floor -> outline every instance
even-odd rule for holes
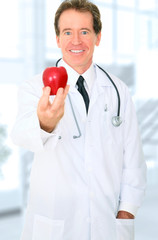
[[[142,207],[139,210],[135,223],[135,240],[158,240],[158,186],[156,185],[151,188],[147,190],[146,197]],[[23,222],[23,214],[18,212],[15,212],[15,213],[3,215],[0,216],[0,240],[20,240],[20,236],[22,228]]]

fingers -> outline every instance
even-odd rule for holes
[[[69,91],[70,85],[67,85],[64,90],[64,99],[65,99]]]
[[[49,99],[51,88],[49,87],[44,87],[43,90],[43,94],[40,99],[39,102],[40,109],[43,110],[47,109],[47,108],[49,104]]]
[[[69,86],[66,86],[65,89],[61,88],[59,88],[55,97],[54,98],[52,104],[49,100],[50,94],[51,89],[48,87],[43,88],[43,94],[40,99],[39,102],[37,110],[37,112],[39,119],[41,128],[46,131],[49,132],[53,131],[53,130],[62,117],[64,113],[64,109],[65,99],[67,95],[69,90]]]
[[[55,109],[56,109],[64,105],[64,102],[69,90],[69,85],[68,85],[64,88],[66,89],[60,88],[59,88],[53,102],[52,106],[52,110]]]
[[[67,86],[63,89],[64,88],[59,88],[57,92],[57,96],[59,93],[59,95],[63,95],[64,99],[65,99],[68,93],[70,86],[71,85],[65,85]]]
[[[62,105],[64,104],[64,89],[63,88],[59,88],[55,97],[52,104],[52,110],[57,109]]]
[[[60,88],[59,88],[55,97],[52,104],[50,104],[49,100],[51,88],[49,87],[44,87],[43,89],[43,93],[39,101],[39,107],[41,111],[44,111],[51,107],[51,110],[56,110],[63,106],[64,104],[65,99],[68,93],[69,89],[70,86],[68,85],[64,88],[66,89]]]

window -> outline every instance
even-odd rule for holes
[[[150,29],[151,27],[150,31],[151,43],[151,48],[153,49],[155,49],[153,48],[158,49],[158,19],[156,18],[152,18],[150,24]]]
[[[129,55],[134,53],[135,49],[134,50],[135,36],[134,21],[135,21],[134,17],[134,13],[133,12],[119,11],[118,9],[117,18],[117,50],[119,54],[125,55],[125,54]]]
[[[135,0],[117,0],[118,5],[129,7],[135,7]]]
[[[18,209],[22,207],[22,197],[21,166],[18,148],[14,146],[10,138],[9,139],[9,134],[13,125],[13,122],[15,118],[17,107],[16,100],[17,92],[17,88],[15,85],[5,84],[1,84],[0,87],[0,147],[1,151],[0,166],[0,193],[1,199],[0,212],[11,210]]]
[[[112,3],[114,1],[112,0],[97,0],[99,1],[94,1],[96,5],[96,2],[98,2],[97,6],[98,5],[101,3],[101,4],[104,3]]]
[[[19,55],[19,30],[19,22],[20,24],[19,17],[19,0],[13,0],[15,1],[10,0],[6,0],[2,2],[4,3],[2,4],[1,2],[0,13],[0,27],[1,31],[0,46],[0,58],[17,58]]]
[[[100,8],[102,24],[102,35],[100,45],[99,47],[96,47],[94,55],[95,62],[107,64],[109,64],[113,61],[112,57],[113,59],[112,51],[113,53],[113,28],[112,9]]]
[[[157,34],[155,32],[154,36],[152,35],[153,27],[153,23],[149,17],[145,15],[140,15],[139,17],[138,24],[139,30],[138,35],[139,33],[138,37],[139,41],[139,49],[143,50],[143,49],[145,50],[150,49],[152,48],[153,36],[155,40],[153,41],[157,41],[156,40],[155,38]]]
[[[46,3],[46,59],[55,59],[60,58],[60,49],[58,49],[56,42],[56,37],[54,27],[54,19],[55,13],[61,1],[59,0],[54,1],[50,0],[47,0]]]
[[[156,10],[156,0],[139,0],[139,8],[142,10],[148,10],[146,11]]]

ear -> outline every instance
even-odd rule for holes
[[[60,41],[60,37],[56,35],[56,40],[58,48],[61,48]]]
[[[97,34],[96,45],[97,46],[99,46],[101,38],[101,32]]]

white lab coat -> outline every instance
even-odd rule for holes
[[[75,87],[71,86],[69,91],[72,101],[73,106],[82,134],[80,138],[73,139],[73,135],[78,135],[78,131],[72,113],[69,100],[70,99],[66,98],[65,111],[64,115],[53,133],[47,133],[40,129],[36,111],[39,99],[42,94],[42,77],[40,74],[30,81],[24,84],[19,93],[19,110],[18,117],[12,132],[12,140],[18,145],[34,152],[34,158],[31,175],[31,183],[25,225],[21,240],[134,240],[134,220],[125,220],[115,219],[119,209],[131,212],[131,209],[136,209],[141,205],[144,195],[146,172],[146,167],[143,157],[135,111],[129,93],[125,84],[112,75],[112,77],[119,91],[121,99],[121,115],[123,122],[120,127],[114,127],[111,122],[112,116],[116,115],[118,103],[115,89],[104,73],[96,67],[97,78],[94,84],[91,96],[88,116],[86,116],[86,111],[82,97]]]

